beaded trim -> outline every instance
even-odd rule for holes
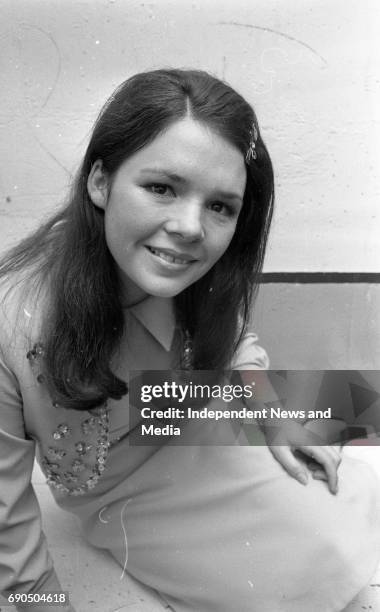
[[[54,441],[48,448],[41,464],[47,476],[47,484],[64,494],[75,496],[83,495],[95,487],[106,468],[106,463],[110,448],[117,440],[111,443],[109,437],[109,409],[106,403],[99,408],[89,412],[90,416],[81,421],[80,426],[83,439],[72,442],[76,456],[69,465],[65,465],[65,456],[69,460],[72,453],[67,449],[61,448],[56,445],[59,441],[71,438],[74,429],[64,422],[59,423],[51,434]],[[192,340],[190,334],[186,330],[184,340],[181,367],[185,369],[192,369],[193,363],[193,355]],[[44,355],[44,348],[42,343],[38,342],[28,351],[26,356],[34,370]],[[37,382],[42,385],[45,380],[43,374],[39,371],[35,373]],[[86,462],[86,456],[95,450],[95,461],[91,464]],[[60,405],[53,399],[52,404],[54,408],[59,409]],[[80,480],[87,470],[87,477],[84,482]],[[91,441],[85,439],[91,436]]]
[[[95,465],[90,470],[90,475],[83,484],[78,484],[82,472],[89,467],[84,461],[82,457],[88,453],[94,446],[83,441],[75,442],[75,449],[79,456],[71,462],[71,470],[59,473],[61,466],[57,463],[52,463],[45,457],[42,462],[42,466],[45,470],[48,476],[47,483],[62,493],[75,496],[82,495],[95,487],[105,469],[109,446],[109,410],[104,406],[99,409],[99,415],[96,419],[97,434],[96,455]],[[62,449],[57,449],[50,446],[47,453],[57,461],[67,452]],[[57,432],[68,429],[67,424],[61,424],[53,434],[54,439]],[[68,434],[62,433],[60,437],[64,437]],[[70,484],[77,485],[73,487],[67,486]],[[82,424],[86,423],[87,419]]]
[[[47,484],[64,494],[75,496],[82,495],[95,487],[105,469],[110,445],[109,436],[109,410],[106,403],[99,408],[89,412],[89,416],[82,420],[80,424],[83,439],[73,441],[74,459],[67,465],[62,464],[66,456],[70,459],[71,452],[55,445],[61,440],[65,440],[72,437],[72,428],[65,422],[59,423],[51,434],[54,441],[48,448],[41,464],[47,476]],[[44,354],[44,349],[42,343],[36,343],[26,356],[34,370]],[[95,461],[91,464],[86,462],[87,455],[95,449]],[[41,384],[45,381],[42,373],[36,373],[36,380]],[[59,404],[53,400],[52,404],[56,408],[60,408]],[[85,472],[87,472],[87,477],[85,481],[81,481]],[[91,436],[91,440],[85,439]]]

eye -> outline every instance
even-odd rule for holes
[[[152,193],[161,196],[169,196],[174,195],[174,193],[172,189],[169,185],[162,183],[152,183],[148,185],[147,184],[146,189]]]
[[[235,214],[235,210],[230,206],[224,203],[219,201],[215,201],[215,202],[210,203],[209,207],[212,211],[225,216],[232,216]]]

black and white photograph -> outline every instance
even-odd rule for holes
[[[380,612],[380,4],[372,0],[15,0],[0,0],[0,284],[0,612]]]

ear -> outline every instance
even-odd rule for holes
[[[108,177],[103,168],[103,164],[101,159],[97,159],[93,165],[89,174],[87,182],[87,190],[90,198],[94,205],[104,210],[105,210],[107,204],[109,187],[109,182]]]

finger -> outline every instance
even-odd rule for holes
[[[312,475],[314,479],[314,474],[322,475],[322,479],[321,477],[320,479],[327,481],[327,476],[323,469],[322,468],[320,463],[313,459],[310,460],[306,462],[308,463],[306,464]],[[341,460],[339,457],[339,464]]]
[[[313,447],[313,452],[317,449],[315,448],[323,449],[323,452],[330,457],[339,464],[341,461],[341,455],[337,447],[336,446],[328,445],[330,446],[324,445],[326,446]]]
[[[309,447],[303,446],[299,448],[306,454],[312,457],[314,461],[319,463],[326,473],[327,477],[328,486],[331,493],[336,494],[337,490],[337,470],[339,459],[340,459],[336,450],[328,446],[315,446]]]
[[[337,464],[337,468],[339,466],[342,460],[342,458],[341,454],[342,450],[341,447],[333,446],[329,446],[325,447],[322,447],[326,449],[326,452],[330,452],[332,455]]]
[[[328,460],[332,462],[337,469],[342,460],[341,454],[337,450],[335,447],[327,446],[300,446],[299,449],[309,458],[315,463],[320,464],[321,457],[324,461]]]
[[[296,446],[295,455],[300,451],[305,455],[315,461],[318,461],[317,456],[320,456],[320,452],[322,448],[323,454],[331,458],[335,462],[338,467],[342,459],[341,453],[336,446],[318,445],[310,445],[302,444]]]
[[[336,473],[342,461],[342,456],[337,447],[333,446],[328,446],[324,447],[321,447],[326,454],[330,457],[333,462],[335,466]]]
[[[289,475],[298,480],[301,484],[306,485],[308,481],[308,476],[307,472],[299,461],[294,457],[293,453],[289,447],[285,446],[279,446],[271,446],[269,447],[274,457],[279,462]]]
[[[322,449],[322,453],[326,456],[326,458],[332,461],[335,466],[335,468],[337,471],[342,460],[341,453],[334,447],[330,447],[326,446],[324,447],[319,447],[319,452],[315,453],[315,449],[313,449],[313,454],[311,455],[313,458],[313,462],[316,463],[320,468],[320,464],[317,457],[320,456],[320,449]]]
[[[336,494],[338,489],[338,481],[337,470],[340,458],[333,448],[329,447],[321,447],[315,446],[313,447],[300,447],[301,450],[310,456],[319,463],[324,469],[327,475],[328,486],[331,493]]]
[[[313,460],[307,462],[307,466],[311,472],[314,472],[320,470],[321,468],[320,464]]]
[[[327,477],[327,481],[329,489],[332,494],[336,494],[338,490],[338,483],[337,466],[335,462],[330,457],[321,454],[319,460],[320,463],[323,467]]]
[[[319,470],[314,471],[312,475],[313,479],[327,481],[327,477],[326,473],[322,470],[319,469]]]

